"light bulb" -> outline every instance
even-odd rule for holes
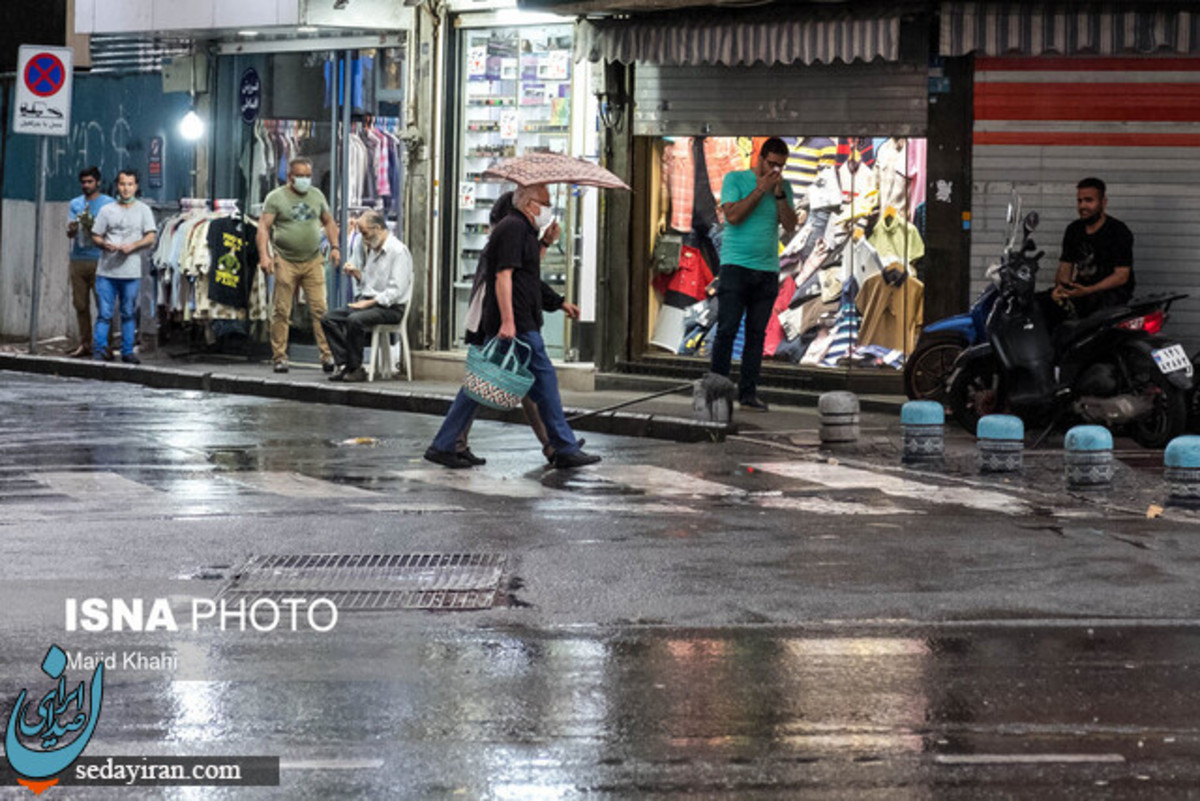
[[[185,140],[192,141],[200,139],[204,134],[205,126],[203,121],[197,113],[193,110],[189,110],[180,122],[179,129],[180,134]]]

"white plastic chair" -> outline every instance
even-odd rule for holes
[[[396,325],[378,325],[373,328],[369,357],[367,361],[367,381],[373,381],[377,374],[382,378],[389,378],[395,375],[395,367],[397,360],[392,356],[391,337],[394,334],[399,336],[406,381],[412,381],[411,356],[406,324],[411,302],[406,302],[402,320]]]

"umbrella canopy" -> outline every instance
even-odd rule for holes
[[[579,158],[557,153],[536,152],[506,160],[485,170],[482,177],[511,181],[522,186],[538,184],[561,183],[629,190],[628,186],[609,170]]]

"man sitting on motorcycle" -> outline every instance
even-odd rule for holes
[[[1077,207],[1079,219],[1068,225],[1064,233],[1062,250],[1053,288],[1049,294],[1054,303],[1045,304],[1052,325],[1070,318],[1084,318],[1101,309],[1124,304],[1132,297],[1135,286],[1133,271],[1133,235],[1125,224],[1107,215],[1106,185],[1100,178],[1088,177],[1077,183]]]

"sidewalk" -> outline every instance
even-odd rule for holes
[[[289,374],[273,374],[270,362],[249,362],[239,357],[220,355],[171,356],[167,350],[141,355],[141,366],[66,358],[64,340],[39,343],[39,355],[31,356],[22,342],[0,346],[0,369],[94,380],[120,381],[153,387],[230,393],[438,415],[444,415],[459,388],[458,382],[391,379],[349,384],[330,382],[317,363],[292,362]],[[771,399],[786,398],[791,402],[772,402],[770,413],[737,412],[731,426],[693,420],[691,390],[647,400],[641,398],[685,381],[652,379],[644,390],[608,389],[589,391],[561,390],[564,407],[573,429],[684,442],[719,441],[734,433],[796,432],[817,429],[818,419],[814,393],[772,392]],[[866,417],[878,417],[874,424],[897,420],[903,397],[872,397],[868,408],[890,410]],[[521,411],[506,413],[483,410],[482,417],[524,424]],[[621,404],[630,404],[614,411],[598,411]]]

